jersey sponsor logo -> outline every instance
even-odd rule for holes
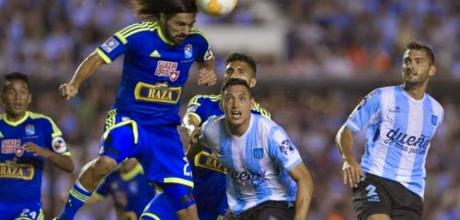
[[[4,154],[10,154],[15,153],[16,148],[20,148],[21,146],[21,140],[19,139],[5,139],[7,140],[2,140],[1,145],[1,153]]]
[[[395,147],[410,154],[414,153],[421,154],[425,154],[427,148],[431,140],[429,137],[422,135],[418,137],[409,135],[403,132],[398,128],[396,129],[392,129],[388,131],[386,135],[387,139],[384,140],[384,143],[388,145],[392,144]]]
[[[29,124],[25,126],[25,134],[29,136],[34,135],[35,133],[35,129],[34,125],[30,124]]]
[[[110,53],[111,52],[120,44],[114,37],[111,37],[105,41],[101,46],[101,49],[105,51],[106,53]]]
[[[176,68],[178,68],[178,64],[177,62],[165,61],[159,60],[161,61],[158,61],[156,69],[154,74],[157,76],[162,77],[168,77],[172,82],[176,81],[179,77],[180,75],[180,71]]]
[[[57,153],[62,154],[60,153],[65,153],[67,151],[67,147],[66,143],[62,137],[55,137],[52,141],[52,149]]]
[[[150,55],[150,57],[155,58],[160,58],[161,56],[161,54],[157,51],[159,50],[154,50]]]
[[[149,84],[140,82],[135,86],[135,99],[140,101],[155,102],[162,103],[175,104],[179,101],[182,89],[181,87],[168,87],[166,83],[158,83],[154,85]]]
[[[230,173],[230,177],[236,182],[240,185],[245,186],[254,185],[252,186],[257,186],[264,182],[265,182],[265,176],[266,170],[262,170],[256,173],[254,172],[244,171],[240,172],[236,171],[231,171]]]
[[[264,155],[264,153],[263,148],[254,148],[253,151],[253,157],[256,159],[262,159]]]
[[[279,146],[280,151],[284,154],[287,155],[293,152],[294,152],[294,148],[289,140],[284,140]]]
[[[0,178],[11,178],[16,179],[31,180],[33,177],[35,172],[34,167],[30,164],[19,164],[15,162],[9,161],[5,162],[7,163],[0,163]]]
[[[225,173],[225,168],[224,168],[222,163],[218,160],[218,158],[207,152],[202,151],[196,155],[194,159],[195,165],[197,167],[199,167],[215,171]]]
[[[191,44],[187,44],[184,48],[184,57],[187,59],[189,59],[193,57],[193,46]]]

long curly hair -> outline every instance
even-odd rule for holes
[[[158,20],[160,14],[162,13],[168,16],[168,17],[177,13],[198,13],[198,8],[195,0],[131,0],[137,17],[143,20]]]

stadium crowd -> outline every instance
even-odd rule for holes
[[[219,18],[202,15],[198,17],[197,26],[204,26],[214,24],[229,24],[237,26],[286,25],[286,50],[280,52],[287,54],[287,62],[277,62],[265,68],[268,73],[279,75],[282,69],[284,75],[312,78],[322,76],[349,78],[366,77],[384,77],[397,68],[401,62],[399,54],[406,42],[415,38],[429,42],[439,55],[438,64],[442,73],[456,78],[460,77],[460,49],[458,45],[451,43],[460,40],[460,2],[452,0],[434,1],[427,0],[403,1],[355,0],[351,1],[329,0],[322,1],[288,0],[258,1],[254,0],[240,0],[237,9],[228,16]],[[60,77],[73,71],[78,61],[85,57],[96,46],[105,40],[115,30],[121,29],[135,20],[129,1],[103,0],[72,0],[68,1],[52,0],[22,0],[12,1],[0,0],[0,66],[0,70],[19,69],[29,73],[34,73],[50,77]]]
[[[460,75],[460,48],[456,43],[460,38],[460,2],[452,0],[434,1],[427,0],[403,1],[355,0],[351,1],[329,0],[272,0],[271,5],[280,10],[289,26],[286,36],[286,61],[262,67],[256,92],[257,100],[271,112],[273,119],[284,127],[302,152],[303,157],[313,176],[315,191],[309,219],[343,220],[356,218],[351,206],[350,191],[341,181],[341,159],[334,142],[335,134],[349,112],[371,88],[371,84],[383,85],[381,79],[398,79],[401,62],[399,53],[406,42],[416,37],[431,43],[438,57],[439,77],[445,79],[435,82],[430,90],[446,109],[445,122],[433,141],[427,161],[427,186],[425,208],[425,219],[460,219],[460,175],[457,169],[460,165],[456,155],[460,155],[460,127],[455,119],[460,116],[460,104],[455,97],[455,86],[445,87],[442,83],[449,81],[457,86],[456,80]],[[0,0],[0,72],[20,71],[31,75],[34,100],[32,109],[49,115],[56,120],[70,145],[76,168],[80,168],[97,154],[98,146],[106,111],[110,106],[117,85],[104,79],[109,75],[111,79],[119,72],[121,61],[106,68],[82,89],[82,93],[69,103],[59,99],[57,92],[58,85],[74,71],[78,63],[115,30],[124,27],[135,19],[128,1],[108,0]],[[43,199],[45,214],[55,214],[64,204],[65,194],[77,175],[70,177],[50,166],[43,182]],[[228,17],[219,19],[201,16],[197,26],[218,22],[239,25],[259,25],[270,22],[270,18],[252,12],[257,0],[239,0],[241,6]],[[84,209],[78,214],[77,219],[114,219],[114,213],[110,201]],[[356,150],[363,150],[362,141],[356,144]],[[190,98],[184,96],[183,105]]]

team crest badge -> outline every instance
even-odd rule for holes
[[[30,124],[28,124],[27,126],[26,124],[25,130],[25,134],[29,136],[30,136],[35,134],[35,129],[34,125]]]
[[[171,72],[169,76],[170,81],[174,82],[175,81],[179,78],[179,74],[181,74],[177,71],[173,72]]]
[[[253,155],[255,159],[262,159],[264,154],[263,149],[264,148],[254,148],[253,151]]]
[[[184,55],[186,59],[188,59],[192,58],[193,54],[193,48],[191,44],[187,44],[184,48]]]
[[[20,146],[17,146],[15,149],[15,153],[17,157],[21,157],[23,155],[24,151],[24,147]]]

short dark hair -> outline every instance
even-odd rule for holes
[[[427,44],[423,42],[415,40],[414,40],[410,42],[409,42],[406,47],[407,50],[411,49],[412,50],[421,50],[425,51],[425,52],[428,56],[432,65],[433,64],[435,63],[435,57],[433,52],[430,46]]]
[[[4,92],[6,86],[6,82],[15,80],[19,80],[24,82],[25,83],[26,83],[28,89],[30,89],[30,85],[29,81],[28,76],[22,73],[18,72],[13,72],[6,74],[4,77],[4,81],[2,85],[2,92]]]
[[[242,85],[246,87],[248,89],[250,97],[252,97],[252,90],[248,83],[245,80],[237,78],[230,78],[226,80],[225,80],[223,84],[221,90],[222,95],[226,89],[232,86],[238,85]]]
[[[226,65],[230,63],[230,62],[239,61],[246,62],[251,67],[254,72],[255,75],[257,71],[256,63],[254,59],[250,56],[242,53],[232,53],[225,59],[225,63]]]
[[[162,13],[170,17],[175,14],[180,13],[198,13],[198,8],[195,0],[131,0],[134,7],[135,12],[138,17],[143,20],[157,20]]]

